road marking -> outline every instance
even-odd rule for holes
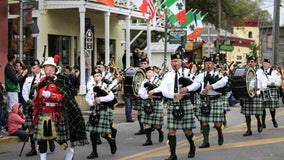
[[[235,148],[253,146],[257,145],[268,144],[284,142],[284,137],[279,137],[277,138],[269,138],[257,140],[252,140],[250,141],[246,139],[245,138],[243,142],[226,143],[221,146],[217,145],[213,145],[208,148],[202,149],[196,148],[197,153],[206,151],[219,150],[231,148]],[[146,151],[120,158],[117,160],[141,160],[149,158],[165,156],[165,157],[169,155],[169,147],[166,143],[165,146],[160,147]],[[245,123],[241,123],[224,129],[223,134],[230,133],[244,132],[244,127],[246,130],[246,125]],[[185,140],[177,142],[177,146],[176,148],[177,154],[187,154],[189,150],[189,145],[187,140]],[[196,135],[195,143],[203,140],[203,138],[202,134],[198,134],[200,135]],[[279,117],[284,115],[284,110],[282,110],[277,112],[277,116],[275,117]],[[217,132],[210,132],[209,136],[209,140],[212,137],[217,136]],[[256,126],[256,120],[252,120],[251,124]],[[284,128],[284,126],[280,126],[276,129],[280,129]],[[271,118],[266,118],[266,120],[270,120],[272,118],[269,116],[267,116]],[[266,130],[271,128],[273,127],[269,127],[264,130]]]

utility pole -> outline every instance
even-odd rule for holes
[[[217,21],[217,25],[216,28],[218,32],[218,36],[216,40],[216,63],[219,64],[219,55],[220,57],[219,50],[220,35],[221,21],[221,0],[217,0],[217,5],[216,3],[217,7],[217,14],[215,15],[218,15]]]
[[[278,56],[279,50],[279,26],[280,10],[281,0],[274,0],[274,5],[273,22],[273,27],[272,32],[273,40],[272,57],[272,63],[277,64],[278,64],[278,66],[280,61]]]

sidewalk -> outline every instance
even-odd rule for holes
[[[113,113],[114,113],[114,120],[115,124],[122,123],[126,121],[125,114],[125,110],[124,105],[118,105],[120,106],[116,107]],[[10,143],[20,142],[21,140],[21,139],[15,136],[10,136],[6,134],[5,133],[1,139],[0,137],[0,145],[2,145]],[[87,121],[90,113],[92,112],[90,111],[82,111],[82,113],[85,119],[85,121]],[[136,111],[133,111],[133,117],[136,117]]]

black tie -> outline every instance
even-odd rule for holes
[[[29,98],[32,99],[33,99],[34,91],[34,83],[36,79],[36,75],[35,74],[30,87],[30,91]]]
[[[174,88],[174,93],[178,93],[178,71],[176,71],[175,75]]]

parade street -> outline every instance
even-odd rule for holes
[[[240,114],[240,106],[232,107],[227,116],[227,126],[224,130],[224,145],[218,146],[217,133],[211,123],[209,139],[211,148],[199,149],[198,146],[202,144],[202,136],[200,133],[200,126],[198,121],[197,124],[197,128],[193,130],[196,136],[195,141],[197,148],[195,157],[190,159],[199,160],[283,160],[284,152],[284,111],[282,103],[281,106],[276,113],[276,119],[279,125],[279,128],[274,128],[271,119],[269,111],[267,111],[266,122],[266,127],[261,133],[257,133],[256,120],[252,115],[252,136],[244,137],[243,134],[246,130],[246,125],[244,120],[244,116]],[[118,129],[117,140],[117,151],[115,155],[111,154],[109,145],[106,140],[102,138],[103,143],[98,146],[99,159],[104,160],[161,160],[167,158],[169,155],[169,148],[165,140],[161,143],[158,142],[158,132],[154,131],[152,134],[153,145],[149,146],[141,146],[146,140],[145,135],[133,135],[138,129],[138,122],[132,123],[126,123],[124,116],[124,107],[116,109],[114,115],[117,123],[116,128]],[[13,142],[15,143],[3,144],[0,145],[0,154],[1,160],[10,160],[25,159],[34,160],[39,159],[39,155],[31,157],[26,157],[25,155],[30,149],[30,145],[28,142],[20,159],[18,155],[19,155],[23,142]],[[179,130],[177,133],[177,155],[179,160],[183,160],[188,159],[187,156],[189,149],[189,144],[185,137],[183,132]],[[76,147],[74,160],[81,160],[86,158],[91,152],[91,144],[81,147]],[[57,143],[55,152],[51,153],[48,149],[48,159],[57,160],[64,160],[65,153]],[[164,137],[167,138],[167,130],[165,129]]]

